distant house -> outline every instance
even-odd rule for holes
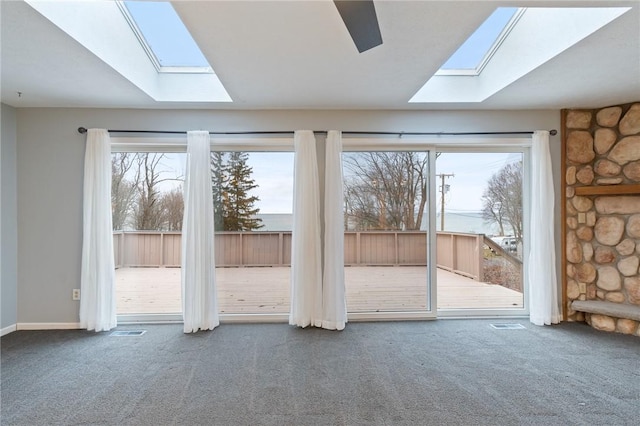
[[[261,220],[264,227],[260,228],[259,231],[292,231],[292,226],[293,214],[273,214],[269,213],[261,214],[263,213],[255,215],[255,218]]]

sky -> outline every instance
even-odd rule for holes
[[[155,2],[125,1],[126,6],[146,40],[153,51],[161,66],[180,66],[209,67],[208,63],[201,51],[169,2]]]
[[[476,69],[480,63],[507,24],[516,12],[518,8],[512,7],[500,7],[495,10],[457,50],[445,63],[441,68],[444,69]]]
[[[253,168],[253,172],[252,176],[259,186],[257,193],[261,200],[255,205],[260,208],[260,213],[292,213],[293,197],[293,177],[294,155],[292,152],[278,152],[274,153],[250,153],[248,164]]]
[[[445,209],[456,213],[477,212],[482,209],[481,197],[488,180],[503,167],[507,164],[522,160],[522,153],[441,153],[436,162],[436,174],[455,174],[444,182],[449,185],[449,190],[445,195]],[[259,186],[253,193],[261,198],[255,205],[260,208],[260,213],[292,213],[294,153],[290,152],[250,153],[248,164],[253,169],[252,177]],[[166,176],[178,179],[168,182],[163,189],[166,190],[181,184],[180,178],[184,175],[183,171],[185,154],[167,153],[163,164]],[[439,189],[441,181],[437,177],[436,186],[437,211],[440,211],[440,194]]]
[[[486,185],[487,181],[505,165],[522,159],[522,153],[444,153],[436,160],[436,172],[456,175],[447,179],[446,183],[450,186],[450,190],[445,196],[445,209],[458,212],[479,211],[483,208],[481,197]],[[293,153],[251,153],[249,163],[253,168],[253,177],[260,186],[257,193],[261,199],[257,206],[261,208],[261,213],[291,213],[293,186]],[[440,205],[440,197],[438,192],[437,197],[438,212]],[[439,191],[440,179],[436,184],[436,190]]]
[[[259,186],[251,195],[257,195],[261,200],[255,204],[260,208],[261,213],[291,213],[292,209],[294,152],[252,152],[249,156],[248,164],[252,169],[252,178]],[[167,180],[160,185],[161,191],[167,192],[183,184],[183,180],[186,163],[186,153],[165,153],[160,165],[162,172],[162,178]]]
[[[522,153],[444,153],[436,160],[436,174],[452,174],[456,175],[446,179],[446,184],[450,184],[450,190],[445,196],[445,209],[458,212],[473,211],[480,211],[482,207],[481,196],[486,187],[487,181],[505,165],[522,159]],[[435,191],[439,191],[440,179],[438,178]],[[440,193],[438,192],[438,211],[440,207]]]

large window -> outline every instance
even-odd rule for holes
[[[293,175],[293,154],[289,152],[271,152],[211,151],[212,186],[216,228],[215,255],[219,308],[221,313],[287,313],[289,309]],[[185,154],[165,152],[114,152],[112,156],[112,210],[116,264],[117,312],[122,315],[155,314],[181,314],[181,236],[183,209],[183,185]]]
[[[428,317],[439,315],[526,313],[525,283],[527,239],[527,153],[524,142],[496,142],[494,147],[433,145],[414,141],[404,142],[345,140],[343,157],[344,193],[344,250],[347,309],[353,318]],[[273,314],[285,317],[290,307],[291,241],[294,155],[290,145],[280,144],[272,151],[257,151],[254,145],[227,144],[211,151],[212,191],[214,206],[216,279],[220,314],[238,315]],[[117,310],[119,315],[179,315],[181,311],[181,235],[183,208],[182,195],[186,155],[181,144],[168,148],[162,149],[112,153],[112,198],[117,289]]]

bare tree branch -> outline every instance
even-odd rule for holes
[[[112,205],[112,214],[113,230],[123,230],[131,210],[135,199],[137,182],[127,178],[131,170],[134,163],[133,154],[127,153],[114,153],[112,156],[112,191],[111,195]]]
[[[420,229],[427,202],[427,189],[428,175],[427,170],[428,158],[425,152],[369,152],[367,153],[354,153],[346,155],[344,161],[346,173],[345,180],[345,227],[355,229]]]
[[[482,197],[483,205],[483,218],[488,222],[493,222],[497,223],[500,229],[500,234],[504,236],[506,225],[510,228],[518,242],[522,241],[523,228],[522,195],[522,161],[508,164],[490,178]]]

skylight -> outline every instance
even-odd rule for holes
[[[173,8],[170,2],[144,1],[124,1],[123,12],[129,21],[159,72],[212,72],[212,69],[187,29]]]
[[[482,102],[495,95],[503,89],[602,28],[629,11],[631,7],[587,7],[569,8],[555,7],[549,8],[539,7],[519,8],[513,13],[502,16],[502,26],[495,24],[500,30],[494,30],[493,34],[499,33],[490,48],[486,51],[480,63],[475,63],[476,59],[459,62],[453,65],[453,58],[447,66],[476,66],[475,69],[441,69],[426,82],[408,102],[413,103],[473,103]]]
[[[187,55],[188,61],[182,60],[177,61],[170,56],[166,57],[158,51],[159,60],[145,39],[124,2],[120,1],[58,1],[24,0],[34,9],[83,46],[87,51],[94,55],[138,88],[145,95],[156,102],[175,102],[208,103],[233,102],[218,77],[203,59],[201,53]],[[191,52],[195,43],[190,36],[187,42],[183,40],[173,44],[173,50],[183,54],[183,50]],[[171,40],[178,37],[166,29],[170,26],[162,18],[150,13],[163,24],[163,31],[168,34],[167,39]],[[188,33],[167,1],[162,3],[159,8],[169,6],[175,19],[183,29],[183,34]],[[132,4],[132,10],[138,6],[147,7],[151,2],[126,2]],[[151,37],[149,41],[155,48],[156,43]],[[193,46],[185,49],[185,43],[189,43]],[[194,61],[194,57],[200,58]]]
[[[475,31],[456,51],[445,63],[439,70],[438,75],[450,75],[461,74],[466,75],[479,73],[490,58],[492,54],[499,46],[502,40],[507,36],[510,29],[517,20],[519,9],[514,7],[498,7]]]

